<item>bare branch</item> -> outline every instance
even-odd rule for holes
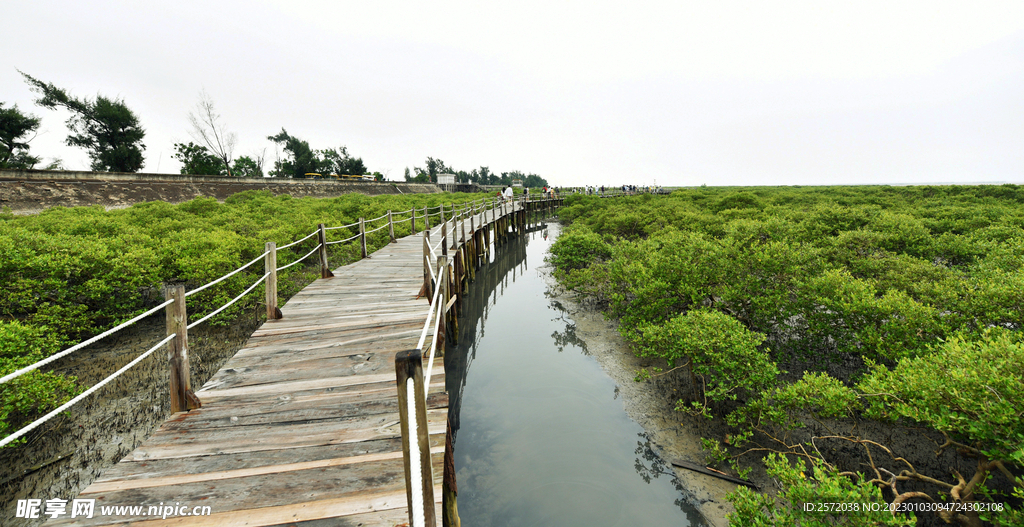
[[[217,114],[212,100],[203,89],[199,95],[199,100],[196,105],[195,112],[189,112],[188,117],[193,128],[188,132],[196,141],[202,143],[224,163],[229,176],[233,175],[231,171],[231,163],[237,139],[237,134],[226,131],[219,114]]]

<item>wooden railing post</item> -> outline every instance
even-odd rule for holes
[[[367,258],[368,256],[366,240],[366,234],[364,218],[360,217],[359,220],[359,226],[361,246],[361,250],[362,258]]]
[[[391,210],[388,210],[387,214],[389,235],[390,239],[390,243],[394,243],[397,242],[394,231],[394,224]]]
[[[176,334],[175,338],[168,342],[168,354],[171,412],[175,413],[189,410],[187,393],[191,392],[190,385],[190,367],[188,355],[187,320],[187,314],[184,285],[175,285],[165,286],[164,295],[166,300],[174,299],[174,302],[165,308],[167,334]]]
[[[320,262],[320,266],[321,278],[329,278],[334,276],[329,267],[327,253],[326,233],[325,224],[318,224],[318,239],[319,243],[318,254]]]
[[[456,222],[456,218],[458,217],[459,213],[458,213],[454,203],[452,203],[452,242],[451,249],[456,249],[458,236]]]
[[[430,261],[429,230],[424,230],[423,235],[423,274],[424,282],[423,289],[428,301],[432,301],[433,297],[433,289],[431,283],[432,278],[430,268]]]
[[[440,280],[437,286],[441,288],[438,298],[439,306],[434,307],[438,312],[438,316],[442,317],[438,328],[437,343],[437,347],[443,354],[445,350],[445,345],[447,332],[448,320],[447,316],[448,312],[448,304],[450,295],[448,263],[448,259],[446,255],[441,255],[437,261],[438,269],[441,269],[440,276]]]
[[[429,209],[426,205],[424,208],[424,214],[425,230],[428,231],[431,229],[429,217],[430,216],[429,211]]]
[[[411,229],[410,234],[415,234],[416,230],[416,208],[412,206],[411,217]]]
[[[428,388],[424,386],[422,359],[420,349],[397,352],[395,359],[404,463],[410,526],[436,526],[433,477],[430,450],[425,395]]]
[[[447,256],[447,222],[441,222],[441,241],[440,245],[441,251],[443,256]]]
[[[267,275],[265,281],[265,301],[267,309],[267,319],[272,320],[282,318],[280,310],[277,305],[277,274],[276,265],[277,261],[276,254],[276,243],[271,241],[266,243],[265,272]]]

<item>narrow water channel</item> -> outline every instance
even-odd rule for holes
[[[464,526],[564,526],[703,525],[698,513],[685,502],[682,489],[651,449],[641,427],[629,419],[618,396],[618,388],[573,333],[574,324],[550,296],[543,278],[544,257],[560,229],[556,223],[530,227],[533,232],[500,246],[491,262],[480,269],[464,304],[458,345],[449,349],[445,362],[453,425],[459,513]]]

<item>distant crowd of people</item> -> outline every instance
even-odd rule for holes
[[[612,191],[617,190],[624,194],[630,195],[642,193],[659,193],[662,187],[652,186],[622,185],[618,187],[603,186],[592,186],[578,187],[571,189],[577,193],[581,193],[587,195],[605,195]]]
[[[602,186],[593,186],[558,188],[545,186],[540,189],[540,197],[545,199],[550,198],[557,198],[560,192],[590,195],[607,195],[615,191],[628,195],[633,195],[643,193],[661,193],[662,187],[658,186],[650,186],[622,185],[618,187]],[[503,186],[501,191],[497,192],[496,197],[507,202],[512,202],[515,198],[515,191],[512,186]],[[531,197],[530,188],[522,188],[522,200],[529,200]]]

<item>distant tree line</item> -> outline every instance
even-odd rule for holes
[[[74,97],[66,90],[35,78],[19,70],[32,91],[39,94],[36,104],[49,109],[63,108],[72,113],[66,122],[70,132],[65,141],[67,145],[84,148],[88,153],[92,171],[137,172],[144,167],[145,132],[136,114],[120,99],[113,99],[98,95],[93,99]],[[175,143],[173,157],[182,163],[181,173],[193,175],[219,175],[252,178],[265,177],[265,150],[235,157],[236,134],[227,130],[210,97],[203,91],[196,106],[188,115],[191,126],[188,132],[194,141]],[[345,146],[314,151],[306,141],[293,136],[282,128],[280,133],[266,137],[283,151],[284,157],[278,156],[267,174],[272,177],[305,178],[314,175],[363,175],[369,172],[362,159],[351,155]],[[0,169],[33,169],[42,162],[42,158],[30,154],[29,145],[41,122],[39,117],[24,113],[15,105],[7,107],[0,101]],[[456,170],[439,159],[428,157],[425,168],[415,167],[413,173],[406,167],[404,180],[418,182],[437,182],[439,174],[454,174],[457,182],[487,185],[511,185],[518,179],[527,187],[544,187],[549,183],[541,176],[514,171],[495,173],[485,166],[470,171]],[[43,169],[63,169],[62,161],[55,159]],[[381,172],[373,172],[376,179],[383,180]]]
[[[539,188],[547,186],[548,182],[543,178],[535,174],[525,174],[519,171],[501,172],[500,174],[491,172],[489,168],[485,166],[469,171],[455,169],[445,164],[442,160],[431,157],[426,157],[425,168],[415,167],[410,171],[409,167],[405,169],[404,179],[409,182],[438,182],[438,175],[447,174],[452,174],[456,176],[456,181],[462,183],[475,183],[483,185],[512,185],[514,180],[520,180],[525,187]]]

